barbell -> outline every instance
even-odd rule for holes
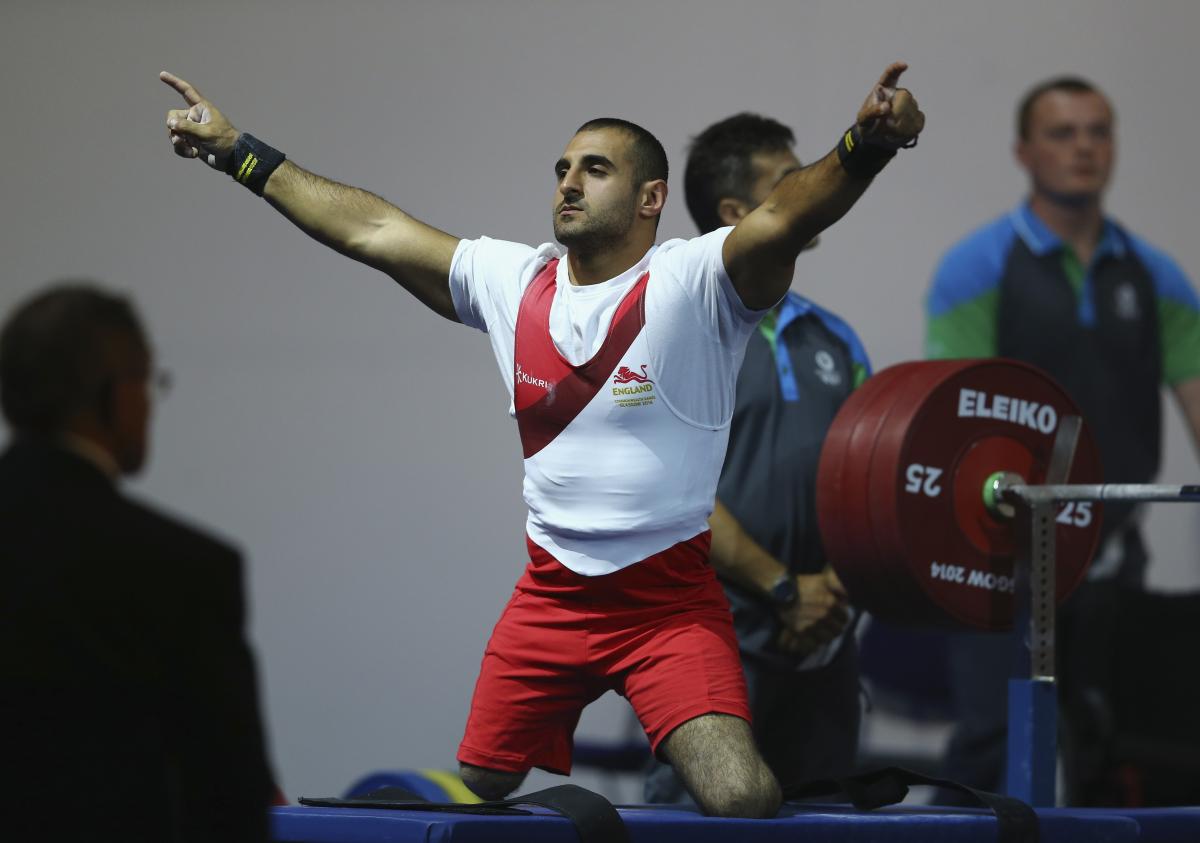
[[[827,555],[855,604],[884,619],[907,623],[955,625],[995,631],[1024,625],[1014,651],[1024,663],[1009,682],[1008,793],[1036,805],[1054,805],[1056,772],[1055,609],[1085,577],[1100,537],[1103,500],[1200,502],[1200,485],[1102,484],[1098,449],[1075,404],[1050,376],[1028,364],[1002,359],[902,363],[884,370],[853,392],[834,419],[821,452],[816,488],[818,524]]]
[[[879,617],[897,622],[951,625],[998,631],[1011,627],[1014,615],[1015,565],[1019,539],[1016,522],[1004,508],[1022,492],[1044,482],[1060,421],[1080,413],[1075,403],[1053,379],[1033,366],[1008,359],[906,362],[878,372],[848,398],[833,421],[821,453],[817,481],[817,517],[826,554],[855,604]],[[1060,603],[1084,578],[1100,537],[1102,504],[1098,496],[1090,500],[1060,500],[1055,518],[1055,596]],[[1099,454],[1087,426],[1082,424],[1066,483],[1096,485],[1102,478]]]

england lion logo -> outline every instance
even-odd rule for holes
[[[627,384],[632,382],[641,383],[654,383],[647,375],[647,365],[642,363],[641,367],[642,373],[638,374],[626,366],[620,366],[614,378],[614,384]]]

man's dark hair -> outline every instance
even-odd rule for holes
[[[1081,77],[1067,75],[1052,78],[1039,83],[1026,92],[1020,101],[1017,111],[1016,118],[1018,137],[1022,140],[1028,140],[1032,111],[1036,102],[1042,95],[1054,91],[1060,91],[1077,94],[1090,93],[1100,93],[1098,89],[1089,81]]]
[[[718,214],[718,202],[724,198],[736,198],[750,203],[754,175],[751,157],[758,152],[773,152],[791,149],[795,139],[791,129],[775,120],[757,114],[742,112],[711,125],[694,138],[691,143],[685,173],[685,199],[690,214],[697,228],[704,234],[724,225]]]
[[[106,386],[113,378],[128,375],[148,352],[148,344],[140,321],[129,299],[106,292],[88,282],[64,282],[20,304],[0,331],[0,408],[13,431],[38,434],[59,433],[76,413],[96,406]]]
[[[629,121],[618,118],[605,117],[590,120],[580,126],[576,133],[587,131],[609,129],[618,129],[630,135],[634,140],[633,153],[635,182],[639,184],[660,179],[664,181],[668,180],[668,162],[665,149],[655,136],[643,127]]]

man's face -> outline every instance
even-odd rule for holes
[[[639,184],[634,182],[633,139],[620,129],[596,129],[576,134],[555,166],[556,186],[553,205],[553,227],[556,240],[569,248],[593,250],[625,240],[635,220]]]
[[[1096,92],[1075,92],[1052,90],[1040,96],[1034,103],[1030,113],[1027,138],[1017,141],[1017,158],[1030,176],[1034,191],[1056,201],[1069,204],[1097,202],[1109,182],[1114,161],[1113,113],[1106,99]]]

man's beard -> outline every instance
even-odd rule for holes
[[[634,217],[632,210],[619,206],[610,207],[598,213],[585,204],[581,206],[586,218],[578,222],[560,219],[557,207],[553,219],[555,239],[564,246],[578,254],[597,254],[624,243],[633,225]]]

